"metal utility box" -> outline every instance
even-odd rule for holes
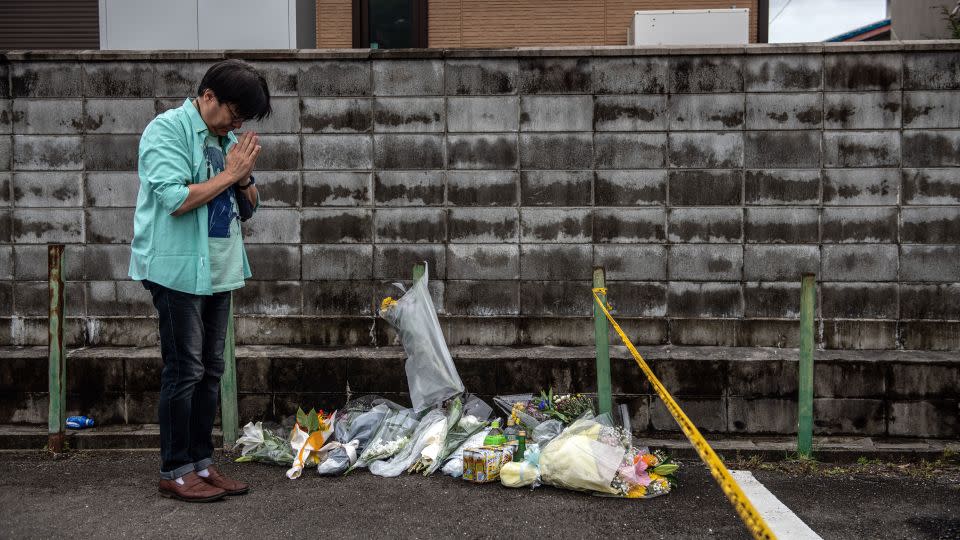
[[[747,44],[749,40],[749,9],[730,8],[730,9],[635,11],[628,33],[628,45],[635,46]]]

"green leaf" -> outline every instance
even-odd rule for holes
[[[319,430],[320,424],[319,419],[317,413],[315,409],[311,408],[311,410],[307,413],[307,417],[306,419],[307,423],[308,433],[311,434]]]
[[[668,476],[674,473],[679,467],[675,464],[661,464],[653,469],[653,472],[659,475],[664,476]]]
[[[307,415],[299,406],[296,414],[296,418],[297,422],[302,428],[307,429]]]

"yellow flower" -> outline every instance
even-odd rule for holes
[[[629,490],[627,494],[627,498],[641,498],[645,497],[646,493],[646,487],[640,485],[636,485]]]
[[[650,472],[649,475],[652,481],[657,481],[663,479],[664,479],[664,477],[653,472]]]

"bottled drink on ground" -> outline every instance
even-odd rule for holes
[[[94,426],[94,419],[86,416],[71,416],[66,419],[65,424],[67,428],[76,429],[81,429]]]
[[[523,430],[519,430],[517,438],[517,448],[515,452],[513,457],[513,461],[521,462],[524,461],[524,454],[526,450],[526,432]]]

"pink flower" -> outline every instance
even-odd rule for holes
[[[618,471],[621,477],[629,483],[635,485],[648,486],[652,480],[646,470],[646,464],[641,461],[641,462],[634,466],[627,466],[621,467]]]

